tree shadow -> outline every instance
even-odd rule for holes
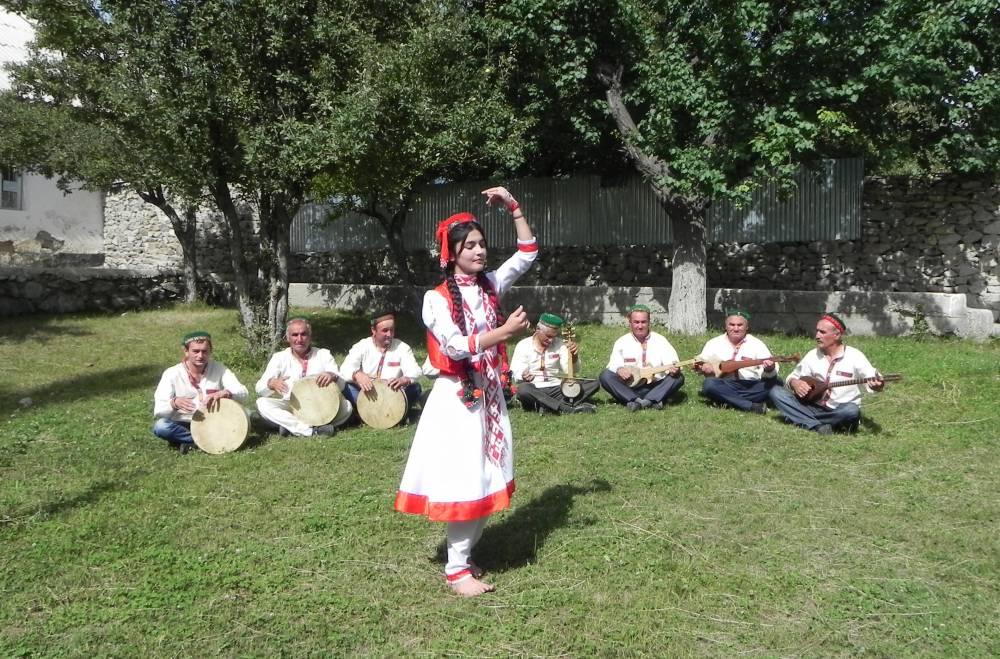
[[[75,337],[92,336],[94,332],[83,327],[66,325],[66,316],[36,314],[5,318],[0,326],[0,339],[6,343],[15,344],[29,342],[33,344],[44,343],[63,337]],[[76,314],[71,318],[76,319],[86,318],[86,314]]]
[[[558,485],[549,488],[526,505],[518,508],[499,524],[487,526],[475,552],[478,564],[491,572],[502,572],[524,566],[535,560],[538,551],[553,531],[566,525],[575,496],[612,491],[611,485],[605,479],[594,479],[589,486]],[[443,541],[439,546],[435,560],[442,563],[446,558],[446,545]]]
[[[145,470],[137,470],[127,474],[122,480],[104,480],[93,482],[84,490],[70,497],[48,502],[36,507],[0,513],[0,517],[9,520],[16,520],[40,514],[46,516],[54,516],[96,503],[109,494],[126,489],[128,482],[137,477],[144,477],[150,473]]]
[[[100,397],[138,388],[149,389],[150,396],[163,369],[158,365],[144,364],[77,375],[32,389],[12,390],[9,383],[0,383],[0,409],[6,410],[17,406],[20,399],[28,398],[32,400],[32,409],[43,406]]]
[[[367,312],[362,311],[355,313],[341,313],[334,316],[327,315],[307,316],[313,329],[313,343],[316,347],[328,349],[336,355],[346,354],[355,343],[371,336],[369,314],[375,310],[370,308]],[[424,346],[425,332],[422,322],[409,313],[397,313],[396,322],[396,337],[415,350]]]

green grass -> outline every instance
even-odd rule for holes
[[[707,407],[698,397],[698,376],[688,376],[683,400],[661,412],[630,413],[600,397],[598,415],[551,417],[513,411],[518,489],[513,508],[492,518],[477,553],[499,591],[473,601],[452,597],[441,579],[442,526],[392,512],[391,506],[414,427],[378,432],[359,427],[321,441],[254,435],[248,448],[229,455],[178,454],[150,435],[152,392],[160,372],[179,358],[178,337],[188,328],[205,327],[216,335],[216,353],[251,387],[261,367],[241,356],[233,312],[195,306],[111,316],[30,317],[4,321],[0,337],[0,656],[355,655],[698,656],[994,656],[1000,653],[1000,415],[1000,346],[899,338],[851,339],[884,372],[903,372],[907,379],[864,401],[865,422],[857,435],[826,438],[785,426],[772,414],[762,417]],[[364,320],[322,311],[313,315],[318,344],[332,348],[339,359],[367,331]],[[597,374],[621,328],[580,327],[585,374]],[[763,337],[777,354],[809,349],[808,337]],[[682,358],[696,354],[707,336],[674,339]],[[411,320],[402,336],[422,353],[423,335]]]

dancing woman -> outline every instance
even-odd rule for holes
[[[440,264],[446,275],[443,283],[425,294],[422,316],[427,332],[429,361],[440,371],[421,416],[394,505],[397,511],[428,516],[430,520],[447,522],[447,561],[444,573],[451,588],[462,596],[476,596],[495,588],[479,579],[483,573],[470,559],[490,514],[508,507],[514,490],[512,434],[499,376],[507,361],[504,343],[529,328],[525,313],[520,306],[505,319],[499,305],[499,297],[531,266],[537,254],[536,240],[516,200],[503,186],[484,190],[488,204],[504,204],[513,215],[519,248],[497,271],[486,273],[487,243],[482,227],[470,213],[455,214],[440,223],[435,234],[441,249]]]

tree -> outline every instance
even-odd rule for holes
[[[674,236],[673,279],[667,326],[677,333],[700,333],[706,329],[706,212],[714,198],[744,199],[754,186],[769,178],[790,186],[794,169],[823,157],[862,154],[873,160],[912,158],[921,164],[943,159],[970,171],[997,171],[998,89],[995,66],[999,19],[996,3],[965,0],[938,5],[906,0],[884,2],[809,0],[797,3],[762,0],[516,0],[474,4],[492,26],[485,34],[515,62],[512,94],[546,111],[560,106],[584,144],[596,145],[610,129],[669,215]]]
[[[280,337],[287,311],[289,229],[293,216],[308,198],[309,182],[329,164],[316,158],[328,155],[312,147],[319,125],[336,109],[332,100],[353,81],[365,53],[379,43],[392,41],[407,30],[414,3],[400,0],[372,4],[358,1],[296,0],[252,0],[235,4],[227,0],[100,0],[5,0],[2,4],[34,20],[37,29],[36,48],[29,61],[12,72],[20,96],[61,108],[100,130],[110,130],[128,152],[161,165],[165,177],[172,189],[205,192],[225,219],[236,300],[246,334],[262,350],[272,350]],[[244,203],[255,209],[259,228],[255,237],[246,231]]]
[[[182,267],[186,301],[193,302],[197,296],[197,272],[195,236],[197,211],[202,202],[195,190],[182,194],[175,186],[165,185],[168,178],[157,159],[163,160],[163,153],[144,158],[138,153],[130,150],[112,132],[114,127],[84,120],[74,106],[64,107],[30,97],[20,97],[12,91],[0,93],[0,133],[6,137],[0,145],[0,161],[21,169],[55,178],[58,188],[69,191],[71,183],[82,182],[84,189],[97,190],[118,186],[123,181],[146,202],[155,205],[168,218],[181,247]]]
[[[466,15],[442,3],[424,3],[412,20],[413,30],[400,41],[376,44],[364,57],[363,72],[334,102],[336,109],[318,131],[323,136],[315,141],[331,166],[316,182],[317,195],[339,200],[334,215],[351,210],[374,218],[382,228],[400,276],[401,283],[414,292],[414,303],[419,310],[420,296],[402,240],[407,217],[420,189],[436,180],[486,179],[501,171],[509,172],[521,164],[526,121],[506,102],[504,81],[482,44],[473,38]]]

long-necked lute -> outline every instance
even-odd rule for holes
[[[805,402],[815,402],[820,399],[828,389],[851,385],[866,384],[879,379],[885,382],[898,381],[903,378],[902,374],[887,374],[866,378],[858,378],[827,383],[821,378],[813,376],[803,376],[797,379],[811,385],[808,393],[803,396],[798,396],[799,399]]]
[[[659,366],[651,366],[641,367],[625,365],[623,368],[629,372],[631,379],[626,383],[631,387],[641,386],[652,382],[655,375],[695,363],[699,358],[693,358],[691,359]]]
[[[751,367],[759,365],[768,360],[778,363],[797,363],[801,358],[800,354],[796,353],[788,356],[773,356],[762,359],[736,360],[720,360],[712,358],[701,357],[697,358],[697,363],[703,363],[712,366],[714,373],[714,377],[720,377],[727,374],[733,373],[743,368]]]

